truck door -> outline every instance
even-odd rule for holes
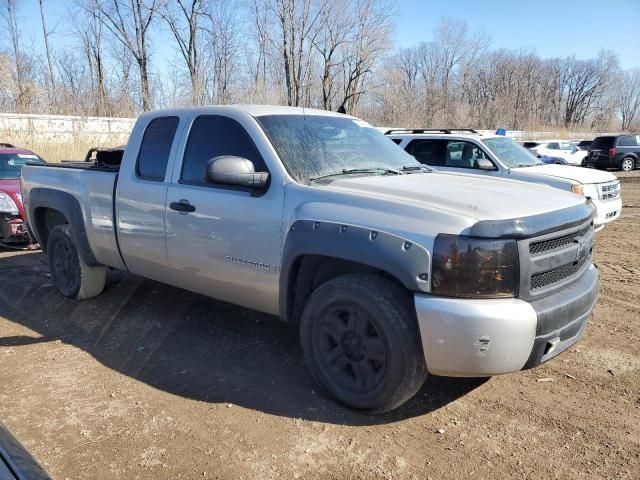
[[[137,139],[136,130],[132,134],[129,145],[126,151],[117,185],[116,200],[118,239],[122,257],[129,271],[133,273],[165,282],[168,267],[165,240],[165,206],[167,191],[172,169],[168,168],[178,142],[174,142],[179,123],[178,116],[155,117],[145,126],[141,141]],[[132,152],[138,152],[136,158],[126,158]],[[136,141],[142,142],[137,146]]]
[[[251,137],[239,121],[223,115],[202,115],[195,118],[189,130],[181,164],[177,161],[166,201],[167,230],[166,235],[168,261],[176,283],[185,288],[222,300],[274,314],[278,313],[278,273],[280,260],[283,194],[283,186],[274,180],[266,189],[258,192],[247,188],[207,183],[204,176],[206,163],[212,158],[223,155],[235,155],[252,161],[256,172],[268,171],[267,165]]]

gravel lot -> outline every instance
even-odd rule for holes
[[[276,319],[130,275],[94,300],[82,302],[66,300],[53,290],[42,253],[0,251],[0,419],[30,450],[55,479],[125,478],[130,479],[220,478],[224,479],[325,478],[640,478],[640,206],[640,171],[622,176],[623,217],[597,234],[595,258],[601,272],[601,297],[584,339],[575,347],[539,369],[490,379],[453,379],[430,377],[421,392],[403,408],[384,416],[366,416],[338,406],[317,389],[303,364],[295,326],[279,323]]]

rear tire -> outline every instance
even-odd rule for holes
[[[57,290],[66,297],[79,300],[93,297],[98,295],[103,291],[106,280],[106,266],[90,266],[85,263],[80,256],[73,240],[70,224],[55,226],[49,233],[47,244],[47,251],[50,270],[53,276],[54,284]]]
[[[313,292],[305,304],[300,325],[301,345],[305,359],[315,380],[340,402],[350,407],[365,410],[371,413],[380,413],[390,411],[410,399],[422,387],[427,375],[415,311],[410,297],[404,289],[387,279],[371,274],[350,274],[335,278],[323,284]]]
[[[634,159],[631,157],[626,157],[622,159],[621,164],[621,169],[626,172],[632,171],[635,167],[634,163]]]

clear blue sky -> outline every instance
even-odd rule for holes
[[[433,29],[442,17],[452,17],[465,20],[473,31],[482,29],[490,35],[492,48],[519,48],[532,49],[542,57],[574,55],[579,58],[593,58],[602,49],[612,50],[618,55],[623,68],[640,67],[640,0],[448,0],[395,0],[397,12],[395,35],[395,46],[409,46],[431,39]],[[63,37],[64,30],[70,28],[60,20],[69,16],[69,0],[45,0],[49,29],[58,24],[57,34],[52,40],[52,48],[70,47],[69,39]],[[23,22],[25,39],[42,44],[39,19],[38,0],[18,0],[19,16]],[[167,53],[166,44],[156,39],[154,47],[156,59]]]
[[[531,48],[542,57],[565,56],[574,55],[579,58],[593,58],[602,49],[612,50],[618,55],[623,68],[640,67],[640,0],[513,0],[509,1],[493,0],[396,0],[398,15],[396,22],[396,45],[407,46],[431,39],[431,33],[441,17],[452,17],[465,20],[473,31],[482,29],[490,35],[492,48]]]

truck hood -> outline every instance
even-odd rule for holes
[[[584,184],[592,184],[610,182],[618,179],[611,173],[598,170],[574,166],[551,164],[539,165],[530,167],[526,167],[516,170],[529,174],[537,174],[571,180],[577,183]]]
[[[544,185],[472,175],[440,172],[418,174],[351,177],[336,178],[325,187],[334,190],[380,198],[405,204],[428,207],[439,210],[451,212],[478,220],[496,220],[520,218],[552,212],[586,203],[584,197]]]

